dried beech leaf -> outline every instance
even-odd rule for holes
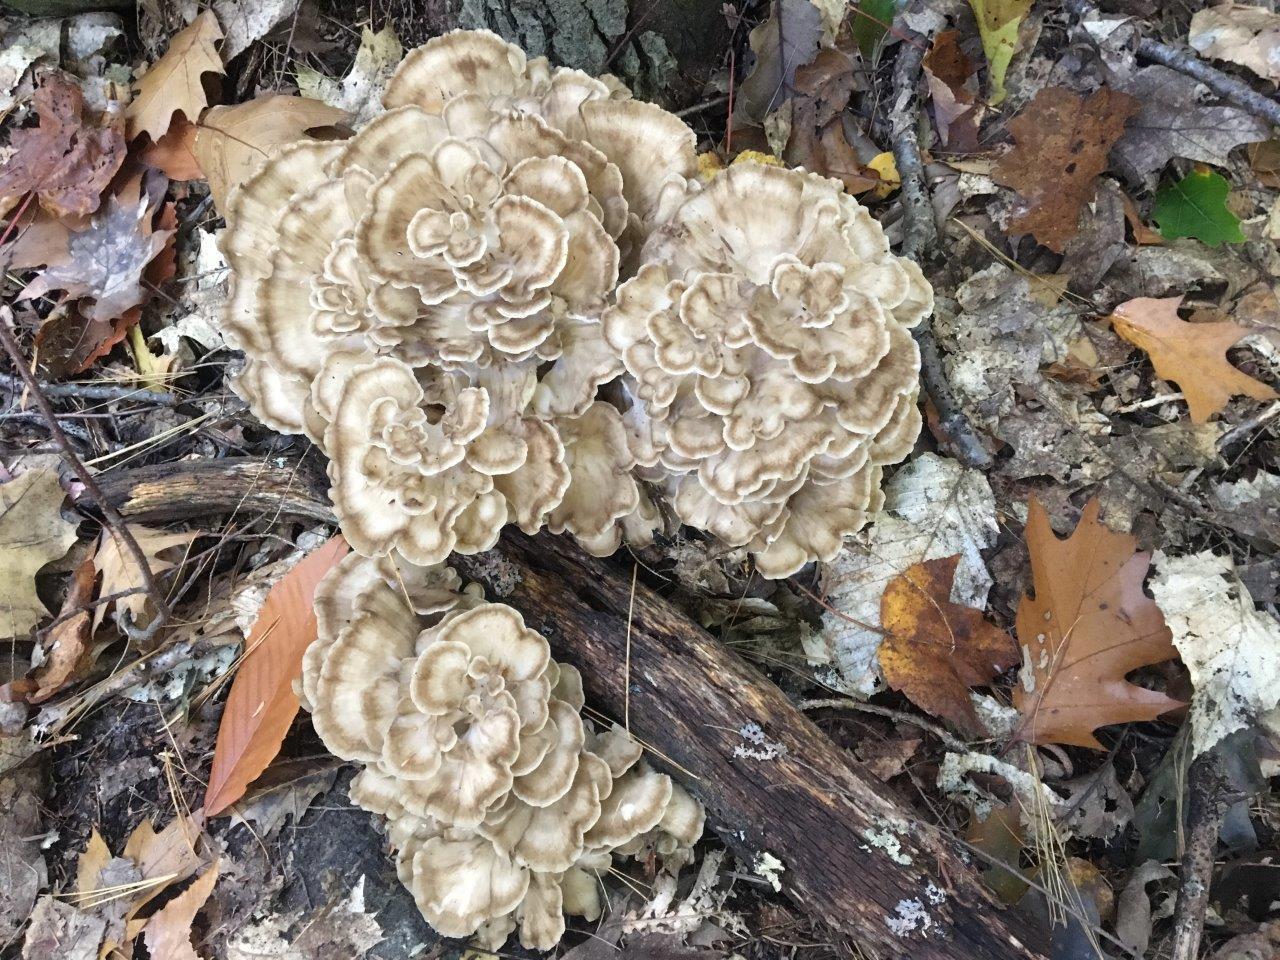
[[[990,683],[995,675],[1018,662],[1018,650],[1011,636],[984,619],[981,610],[950,602],[959,555],[914,564],[889,582],[881,599],[881,624],[886,633],[878,655],[884,678],[891,688],[902,691],[913,703],[932,715],[946,718],[967,731],[978,733],[983,731],[969,698],[968,687]]]
[[[213,107],[199,125],[193,149],[195,159],[206,177],[217,208],[224,211],[232,187],[248,178],[275,148],[302,139],[307,130],[339,124],[347,118],[344,112],[319,101],[279,94],[265,94],[248,102],[230,107]]]
[[[345,540],[337,535],[298,563],[271,590],[245,643],[246,651],[224,708],[204,803],[206,814],[213,817],[237,801],[275,756],[300,706],[293,682],[301,676],[303,652],[316,636],[317,625],[312,600],[317,582],[349,551]]]
[[[1109,318],[1117,334],[1148,353],[1158,377],[1176,382],[1186,398],[1193,423],[1203,423],[1223,408],[1232,396],[1242,394],[1257,400],[1269,400],[1277,397],[1276,391],[1232,366],[1226,356],[1227,349],[1254,331],[1231,322],[1190,323],[1179,318],[1177,313],[1182,297],[1160,299],[1136,298],[1118,306]]]
[[[184,891],[159,910],[147,921],[144,937],[151,960],[201,960],[191,945],[192,924],[197,913],[207,900],[218,878],[219,868],[216,861]]]
[[[1125,120],[1138,110],[1137,100],[1104,87],[1083,98],[1059,86],[1041,90],[1029,105],[1008,125],[1017,145],[1001,159],[992,175],[997,182],[1015,189],[1021,197],[1020,209],[1010,223],[1014,231],[1030,233],[1043,245],[1061,254],[1067,241],[1077,234],[1080,208],[1093,197],[1096,177],[1106,169],[1108,152],[1124,131]]]
[[[76,524],[63,519],[61,509],[65,497],[55,469],[44,467],[31,470],[0,486],[0,637],[14,637],[25,633],[49,613],[36,593],[34,579],[37,572],[47,563],[64,555],[76,539]]]
[[[0,209],[7,207],[4,202],[34,191],[44,209],[56,216],[90,214],[98,209],[101,195],[124,161],[127,147],[118,118],[108,116],[96,121],[86,112],[82,90],[76,83],[56,72],[48,76],[34,95],[34,108],[39,120],[38,127],[14,131],[11,141],[13,152],[0,170]]]
[[[1152,719],[1182,704],[1163,694],[1127,682],[1126,675],[1135,669],[1177,657],[1160,609],[1143,591],[1143,582],[1150,563],[1150,554],[1135,552],[1136,538],[1111,531],[1099,521],[1099,502],[1091,499],[1071,537],[1060,541],[1053,532],[1045,508],[1032,498],[1025,533],[1034,577],[1034,596],[1025,594],[1017,612],[1016,628],[1024,660],[1019,682],[1014,689],[1014,704],[1022,716],[1017,738],[1032,743],[1053,743],[1103,749],[1092,732],[1103,725]]]
[[[146,132],[154,142],[167,133],[176,113],[182,113],[188,121],[196,122],[208,103],[202,79],[206,73],[222,74],[226,70],[215,45],[223,36],[215,15],[206,9],[185,29],[173,37],[165,53],[138,81],[136,92],[126,111],[130,140]]]

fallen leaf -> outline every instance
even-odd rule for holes
[[[1237,577],[1232,559],[1207,551],[1187,557],[1167,557],[1157,552],[1155,560],[1157,575],[1151,583],[1152,592],[1172,631],[1173,642],[1189,672],[1194,689],[1189,714],[1193,757],[1204,753],[1233,732],[1251,725],[1267,713],[1280,722],[1280,626],[1270,614],[1257,611],[1253,598]]]
[[[1019,27],[1030,11],[1033,0],[968,0],[976,19],[981,40],[988,63],[990,83],[992,90],[989,103],[994,106],[1002,102],[1007,95],[1005,80],[1009,65],[1017,49]]]
[[[198,812],[176,817],[160,831],[156,831],[149,820],[144,820],[127,839],[122,855],[135,862],[143,879],[153,883],[136,893],[125,919],[132,922],[138,911],[174,883],[180,883],[195,873],[204,861],[196,847],[201,834],[202,815]]]
[[[975,91],[968,86],[975,75],[975,65],[959,46],[960,34],[959,30],[946,30],[937,35],[923,61],[923,71],[929,87],[935,126],[942,145],[959,152],[976,152],[979,148],[977,136],[981,113]]]
[[[184,891],[155,913],[146,923],[144,938],[151,960],[201,960],[191,945],[192,924],[196,914],[207,900],[217,881],[219,869],[216,861]]]
[[[40,893],[48,885],[48,871],[43,852],[48,827],[41,812],[50,786],[47,772],[38,764],[27,764],[16,769],[5,770],[0,780],[0,876],[4,876],[4,886],[0,894],[0,937],[7,943],[14,943],[29,920]]]
[[[1245,239],[1240,229],[1240,220],[1227,209],[1226,202],[1230,187],[1225,178],[1215,172],[1197,169],[1178,181],[1167,184],[1157,192],[1153,215],[1164,239],[1193,238],[1212,246],[1222,243],[1242,243]]]
[[[197,124],[181,116],[174,120],[167,132],[156,141],[148,143],[139,153],[139,160],[160,170],[172,180],[179,181],[202,179],[204,174],[195,157],[193,148],[198,131]]]
[[[17,130],[11,136],[12,153],[0,169],[0,209],[6,209],[6,201],[34,192],[43,208],[55,216],[91,214],[98,209],[101,195],[122,164],[126,154],[126,145],[119,118],[109,115],[97,120],[86,110],[82,91],[76,83],[59,73],[49,73],[35,94],[32,102],[39,121],[37,127]]]
[[[239,799],[275,756],[300,706],[293,682],[301,675],[303,652],[316,636],[316,621],[312,601],[316,584],[349,551],[345,541],[339,534],[304,558],[272,588],[245,643],[245,652],[225,705],[203,807],[208,816],[216,816]]]
[[[880,181],[875,187],[873,193],[876,198],[883,199],[901,186],[901,178],[892,152],[886,151],[877,155],[867,162],[867,168],[878,176]]]
[[[404,51],[392,25],[388,23],[382,30],[375,32],[366,26],[362,28],[361,41],[352,66],[340,82],[308,67],[300,67],[297,74],[299,92],[305,97],[321,101],[348,114],[353,125],[362,125],[382,110],[381,95],[403,56]]]
[[[1038,92],[1032,102],[1008,124],[1016,146],[998,162],[992,179],[1017,191],[1021,201],[1010,226],[1015,230],[1032,234],[1039,243],[1061,254],[1067,241],[1078,233],[1080,209],[1093,198],[1096,177],[1106,169],[1108,152],[1124,131],[1125,122],[1138,108],[1137,102],[1125,94],[1103,87],[1084,98],[1060,87],[1048,87]]]
[[[1272,81],[1280,81],[1280,15],[1263,7],[1226,2],[1199,10],[1192,16],[1187,43],[1202,56],[1223,60],[1243,66],[1259,76]]]
[[[41,650],[44,659],[30,677],[38,686],[28,699],[32,703],[40,703],[79,677],[90,660],[87,647],[90,636],[91,619],[88,607],[93,598],[97,575],[93,554],[84,558],[72,574],[59,616],[69,617],[50,628],[42,641]]]
[[[1072,536],[1060,541],[1054,534],[1044,507],[1032,498],[1025,532],[1034,580],[1034,595],[1024,595],[1017,612],[1016,629],[1024,658],[1019,683],[1014,686],[1014,705],[1022,716],[1016,738],[1031,743],[1053,743],[1103,749],[1093,732],[1103,725],[1152,719],[1182,704],[1164,695],[1128,682],[1125,675],[1139,667],[1170,660],[1177,656],[1159,608],[1142,590],[1151,555],[1135,552],[1136,537],[1112,532],[1099,521],[1099,501],[1089,501]]]
[[[1266,140],[1270,129],[1263,121],[1236,107],[1201,104],[1201,86],[1192,79],[1166,67],[1156,65],[1144,68],[1130,78],[1117,80],[1117,87],[1139,102],[1139,112],[1127,123],[1125,135],[1113,147],[1113,157],[1132,168],[1138,175],[1146,175],[1162,169],[1171,159],[1178,157],[1218,166],[1228,166],[1228,153],[1238,145]]]
[[[81,304],[81,312],[88,319],[108,324],[145,301],[151,295],[142,278],[145,269],[163,250],[174,231],[153,228],[153,209],[145,198],[129,205],[113,194],[104,210],[94,216],[85,230],[71,235],[68,242],[69,260],[43,270],[19,294],[19,300],[38,298],[53,290],[64,290],[69,296],[91,302]]]
[[[24,634],[49,613],[35,590],[35,576],[43,565],[63,556],[76,540],[76,524],[63,518],[61,510],[65,495],[59,483],[57,471],[49,467],[40,467],[29,471],[0,486],[0,637],[15,637]]]
[[[889,582],[881,599],[881,625],[886,634],[879,651],[879,661],[886,683],[931,715],[946,718],[969,733],[982,734],[983,730],[969,698],[969,687],[989,684],[997,674],[1018,662],[1019,655],[1012,637],[983,618],[982,610],[950,602],[959,554],[912,565]]]
[[[1152,931],[1152,918],[1151,903],[1146,891],[1147,885],[1153,881],[1173,879],[1177,876],[1168,868],[1156,860],[1147,860],[1131,870],[1117,901],[1115,932],[1122,945],[1130,951],[1130,955],[1136,957],[1146,957]]]
[[[1160,299],[1138,298],[1119,305],[1109,318],[1117,334],[1149,354],[1157,376],[1176,382],[1185,395],[1193,423],[1204,423],[1223,408],[1232,396],[1242,394],[1257,400],[1275,399],[1276,391],[1232,366],[1226,356],[1227,349],[1253,331],[1229,321],[1190,324],[1176,315],[1182,297]]]
[[[877,52],[892,22],[896,12],[897,0],[859,0],[851,20],[851,33],[865,59],[872,59]]]
[[[850,540],[845,548],[824,570],[824,589],[827,608],[819,634],[804,645],[812,662],[831,665],[835,673],[829,681],[845,691],[866,697],[880,688],[877,654],[885,633],[880,626],[881,598],[889,581],[917,563],[961,554],[949,600],[967,607],[984,607],[991,580],[980,551],[994,544],[998,533],[994,496],[988,479],[980,472],[929,452],[902,467],[886,485],[884,510],[876,524]]]
[[[1025,841],[1024,831],[1016,802],[990,809],[984,818],[972,813],[966,833],[966,840],[986,856],[981,858],[977,865],[986,884],[1004,904],[1011,906],[1019,901],[1028,888],[1025,872],[1019,864]]]
[[[1280,140],[1273,139],[1249,145],[1247,152],[1249,163],[1255,174],[1263,185],[1272,189],[1280,188]]]
[[[100,597],[142,587],[144,583],[139,567],[130,550],[118,541],[109,529],[104,529],[94,562],[101,576]],[[171,532],[147,527],[137,524],[129,524],[128,529],[148,559],[148,565],[153,576],[175,567],[176,558],[164,555],[185,547],[200,534],[196,531]],[[145,628],[156,615],[147,593],[136,593],[113,601],[117,619],[127,614],[134,625]],[[94,613],[94,630],[98,627],[105,616],[106,605],[100,605]]]
[[[818,52],[823,35],[822,12],[809,0],[777,0],[768,19],[751,30],[748,43],[755,56],[754,66],[738,87],[734,115],[735,122],[756,125],[764,124],[764,119],[792,95],[796,70],[813,61]]]
[[[135,93],[126,111],[129,138],[133,139],[144,133],[148,134],[153,142],[159,140],[169,129],[176,114],[180,113],[190,122],[196,123],[209,102],[202,79],[207,73],[224,74],[226,69],[215,45],[224,36],[213,11],[205,10],[186,28],[174,36],[165,52],[137,82]]]
[[[225,38],[222,49],[223,56],[229,62],[288,18],[292,17],[298,9],[300,0],[213,0],[211,6],[225,30]]]
[[[83,851],[77,861],[75,891],[81,897],[98,889],[100,874],[112,858],[109,848],[96,827],[94,827]]]
[[[214,107],[201,119],[193,150],[196,160],[208,181],[217,208],[224,211],[231,188],[249,177],[274,148],[300,140],[308,130],[336,125],[347,117],[344,112],[318,101],[279,94],[264,94],[248,102],[230,107]]]
[[[98,960],[99,948],[106,930],[106,923],[102,918],[46,895],[40,899],[31,915],[22,950],[22,960]]]

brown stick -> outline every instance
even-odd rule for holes
[[[123,518],[99,487],[92,472],[83,463],[71,445],[37,379],[29,368],[11,328],[13,319],[11,309],[3,306],[0,310],[0,340],[14,367],[26,385],[64,459],[102,512],[104,521],[112,534],[132,556],[139,569],[139,574],[157,612],[155,618],[142,633],[134,637],[142,647],[170,617],[170,608],[151,571],[148,558],[132,534]]]
[[[1217,756],[1211,752],[1197,757],[1188,770],[1188,838],[1180,869],[1180,878],[1174,918],[1174,937],[1170,960],[1194,960],[1198,956],[1211,885],[1215,851],[1223,818],[1227,808],[1226,796],[1227,788]]]
[[[512,603],[550,640],[557,657],[581,668],[594,704],[618,717],[629,714],[631,730],[652,749],[654,762],[669,769],[705,803],[724,842],[748,865],[757,864],[766,852],[781,861],[781,887],[805,910],[892,960],[1043,960],[1047,934],[994,902],[941,833],[883,795],[883,785],[868,778],[764,676],[653,592],[611,563],[586,556],[566,536],[529,538],[510,530],[497,551],[452,560],[463,574],[487,587],[489,599]],[[323,498],[324,478],[315,472],[234,459],[120,471],[104,476],[104,491],[126,510],[154,519],[268,508],[285,516],[332,520]],[[750,745],[740,731],[751,724],[786,751],[771,761],[739,755]]]

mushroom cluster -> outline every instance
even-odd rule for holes
[[[621,274],[651,231],[687,193],[696,168],[693,135],[681,121],[655,106],[635,101],[619,84],[533,60],[491,33],[459,31],[434,40],[407,56],[384,93],[385,110],[345,142],[300,142],[270,159],[233,195],[223,244],[233,276],[223,327],[249,358],[234,387],[263,422],[280,431],[306,434],[330,456],[334,503],[350,544],[369,557],[395,550],[416,564],[438,564],[452,551],[475,552],[492,546],[505,523],[570,532],[596,553],[613,552],[626,529],[641,540],[653,531],[657,514],[631,473],[633,464],[616,408],[597,402],[597,388],[621,372],[621,363],[603,341],[598,320]],[[582,488],[608,481],[605,496],[585,495]]]
[[[299,142],[272,157],[232,195],[224,246],[234,278],[223,326],[249,358],[234,387],[264,423],[283,432],[304,433],[327,454],[336,514],[353,549],[370,558],[392,554],[425,567],[493,547],[504,524],[569,533],[596,555],[610,554],[624,541],[646,544],[669,516],[753,555],[763,576],[783,578],[813,560],[827,560],[879,507],[881,470],[907,455],[918,433],[918,351],[908,331],[932,308],[932,291],[915,264],[892,255],[880,226],[838,183],[800,171],[747,163],[699,181],[694,135],[676,116],[633,98],[616,80],[552,67],[485,31],[459,31],[434,39],[407,56],[384,93],[385,110],[345,142]]]
[[[364,765],[349,788],[353,802],[383,817],[397,856],[398,873],[430,924],[445,936],[477,936],[481,946],[496,950],[517,926],[523,946],[548,950],[562,938],[566,913],[593,919],[602,913],[601,878],[616,856],[656,855],[672,872],[687,862],[703,828],[703,808],[679,786],[641,760],[641,747],[618,727],[600,731],[580,715],[585,700],[578,671],[551,659],[548,643],[511,608],[462,590],[456,574],[445,566],[424,567],[349,554],[316,588],[317,639],[305,653],[301,692],[319,734],[335,755]]]
[[[762,576],[787,577],[812,560],[831,560],[846,535],[860,529],[880,504],[880,470],[909,454],[921,426],[917,405],[919,353],[909,331],[932,309],[932,291],[916,263],[894,256],[878,223],[833,180],[770,165],[734,165],[688,201],[646,243],[637,275],[620,286],[615,303],[603,316],[604,337],[623,359],[627,373],[622,382],[630,404],[625,415],[641,477],[658,485],[683,522],[752,552]]]

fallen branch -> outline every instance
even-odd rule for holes
[[[918,960],[1042,960],[1046,955],[1044,932],[1027,919],[996,904],[943,833],[896,804],[765,677],[662,598],[609,563],[589,557],[564,537],[528,537],[509,530],[497,551],[452,561],[467,578],[485,584],[490,599],[513,604],[551,641],[556,657],[581,668],[594,704],[618,717],[629,716],[631,730],[649,747],[654,762],[674,772],[706,804],[723,839],[749,869],[753,864],[770,876],[768,854],[780,861],[779,884],[801,907],[883,955]],[[118,471],[104,478],[104,489],[125,510],[132,504],[154,518],[237,512],[266,501],[282,516],[331,520],[323,501],[325,481],[317,471],[241,459],[171,465],[162,477],[152,468]],[[768,761],[745,755],[754,726],[780,753]]]
[[[1209,897],[1216,847],[1223,818],[1228,807],[1228,785],[1222,774],[1218,758],[1214,753],[1205,753],[1193,760],[1188,773],[1188,839],[1181,863],[1179,885],[1174,916],[1174,938],[1169,960],[1194,960],[1198,955]]]
[[[898,31],[902,37],[893,72],[890,130],[895,161],[901,179],[904,214],[904,235],[901,254],[921,263],[937,247],[938,231],[917,133],[920,110],[916,94],[929,39],[900,25]],[[950,442],[950,453],[968,467],[985,471],[991,468],[993,460],[962,410],[946,376],[943,360],[928,321],[921,323],[913,332],[921,353],[921,379],[937,413],[939,430]]]
[[[46,397],[74,398],[97,402],[128,401],[146,405],[175,406],[182,402],[182,398],[169,393],[156,392],[145,388],[107,385],[74,383],[54,384],[40,382],[40,388]],[[0,373],[0,387],[15,393],[27,387],[24,378]]]
[[[102,513],[104,522],[112,535],[132,556],[144,586],[156,610],[156,616],[144,631],[129,636],[145,646],[146,641],[153,637],[169,618],[170,609],[164,595],[154,579],[147,556],[131,533],[126,522],[97,484],[94,474],[87,468],[70,443],[38,380],[29,368],[12,330],[13,317],[10,308],[0,306],[0,340],[14,367],[25,383],[32,399],[45,420],[50,433],[64,460],[82,484]]]

